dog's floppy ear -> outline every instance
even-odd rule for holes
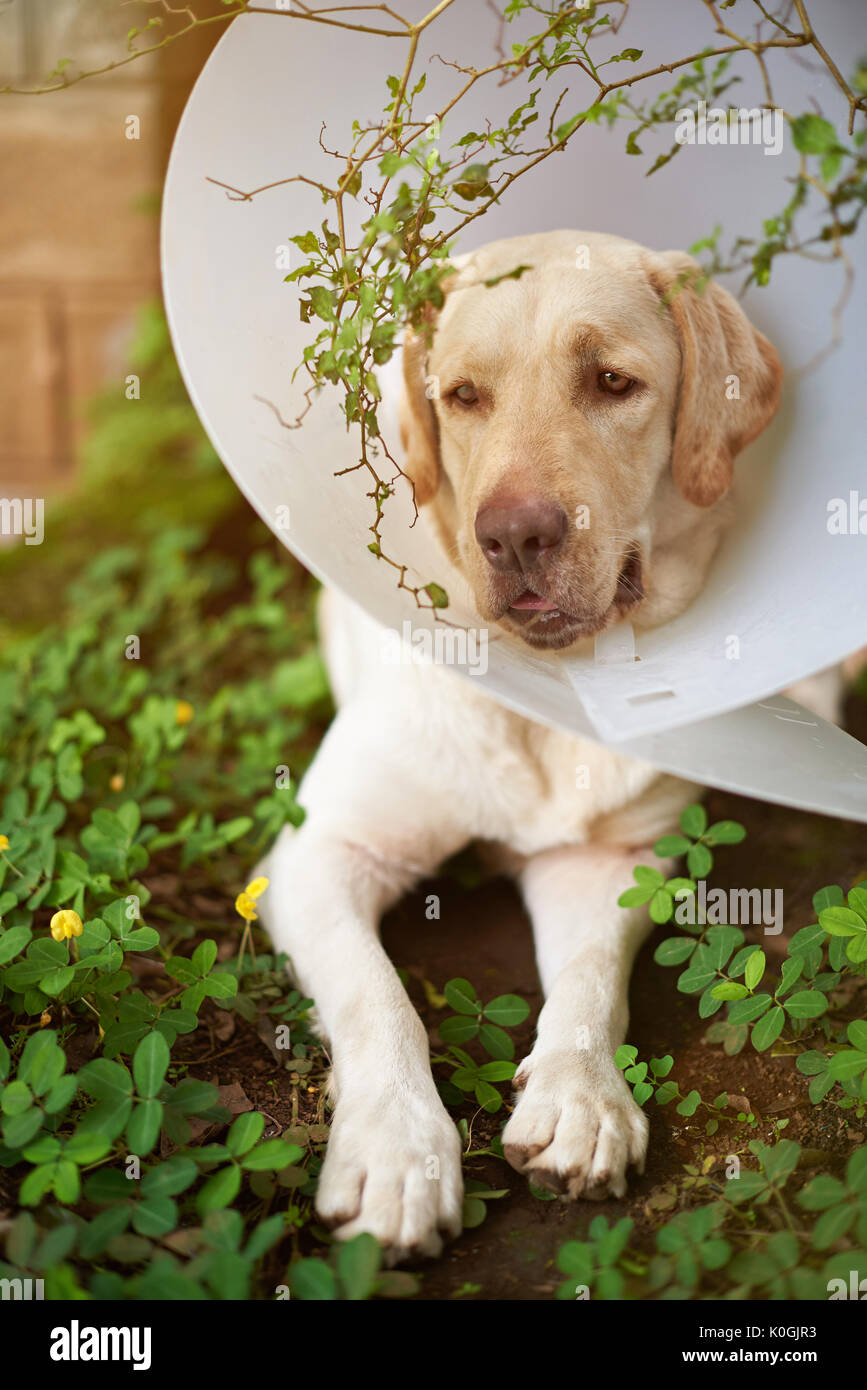
[[[733,479],[734,457],[768,425],[779,405],[783,370],[774,347],[749,321],[733,296],[710,280],[699,290],[701,267],[685,253],[673,251],[652,256],[648,269],[650,281],[676,326],[681,348],[681,375],[672,456],[672,473],[678,489],[687,500],[700,507],[711,506],[725,494]]]
[[[440,470],[438,425],[432,402],[427,393],[427,376],[426,367],[430,333],[433,326],[432,314],[418,332],[407,325],[403,343],[403,387],[399,408],[400,436],[405,455],[404,470],[414,484],[416,505],[423,505],[432,499],[438,487]]]
[[[430,301],[424,306],[419,327],[406,327],[403,343],[403,388],[399,405],[399,423],[401,442],[405,455],[404,470],[413,483],[416,503],[422,506],[433,498],[439,485],[441,474],[439,430],[429,383],[438,389],[438,381],[427,374],[427,360],[437,323],[445,298],[461,285],[463,271],[472,264],[473,257],[470,253],[450,258],[445,268],[448,272],[440,282]]]

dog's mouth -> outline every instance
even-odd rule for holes
[[[644,598],[641,555],[635,547],[626,555],[618,577],[613,600],[604,611],[583,610],[571,611],[555,599],[528,587],[512,598],[500,616],[530,645],[539,648],[562,649],[577,641],[594,636],[623,617]]]

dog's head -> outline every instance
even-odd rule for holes
[[[782,370],[773,346],[752,327],[733,297],[711,282],[698,292],[696,263],[680,252],[655,253],[616,237],[559,231],[493,243],[456,263],[438,318],[405,340],[401,435],[418,503],[431,503],[441,537],[467,577],[482,617],[521,635],[533,648],[561,648],[593,635],[627,614],[639,626],[655,625],[680,613],[700,588],[722,526],[735,455],[767,425],[778,405]]]

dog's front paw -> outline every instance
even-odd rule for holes
[[[584,1054],[550,1053],[527,1057],[515,1077],[515,1086],[523,1089],[502,1137],[508,1163],[542,1187],[571,1198],[602,1199],[609,1195],[622,1198],[626,1190],[626,1171],[631,1163],[643,1171],[649,1125],[612,1060]]]
[[[342,1094],[338,1100],[316,1198],[316,1208],[323,1219],[335,1228],[335,1236],[345,1241],[362,1232],[372,1233],[385,1249],[388,1265],[419,1255],[435,1257],[442,1251],[441,1231],[456,1237],[462,1229],[463,1186],[461,1168],[461,1144],[458,1132],[433,1088],[430,1097],[410,1096],[384,1102]]]

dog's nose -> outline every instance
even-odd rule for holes
[[[550,554],[563,541],[568,524],[565,512],[558,505],[539,499],[530,499],[508,503],[486,505],[478,512],[475,522],[475,536],[485,556],[494,569],[502,572],[531,570],[543,556]]]

